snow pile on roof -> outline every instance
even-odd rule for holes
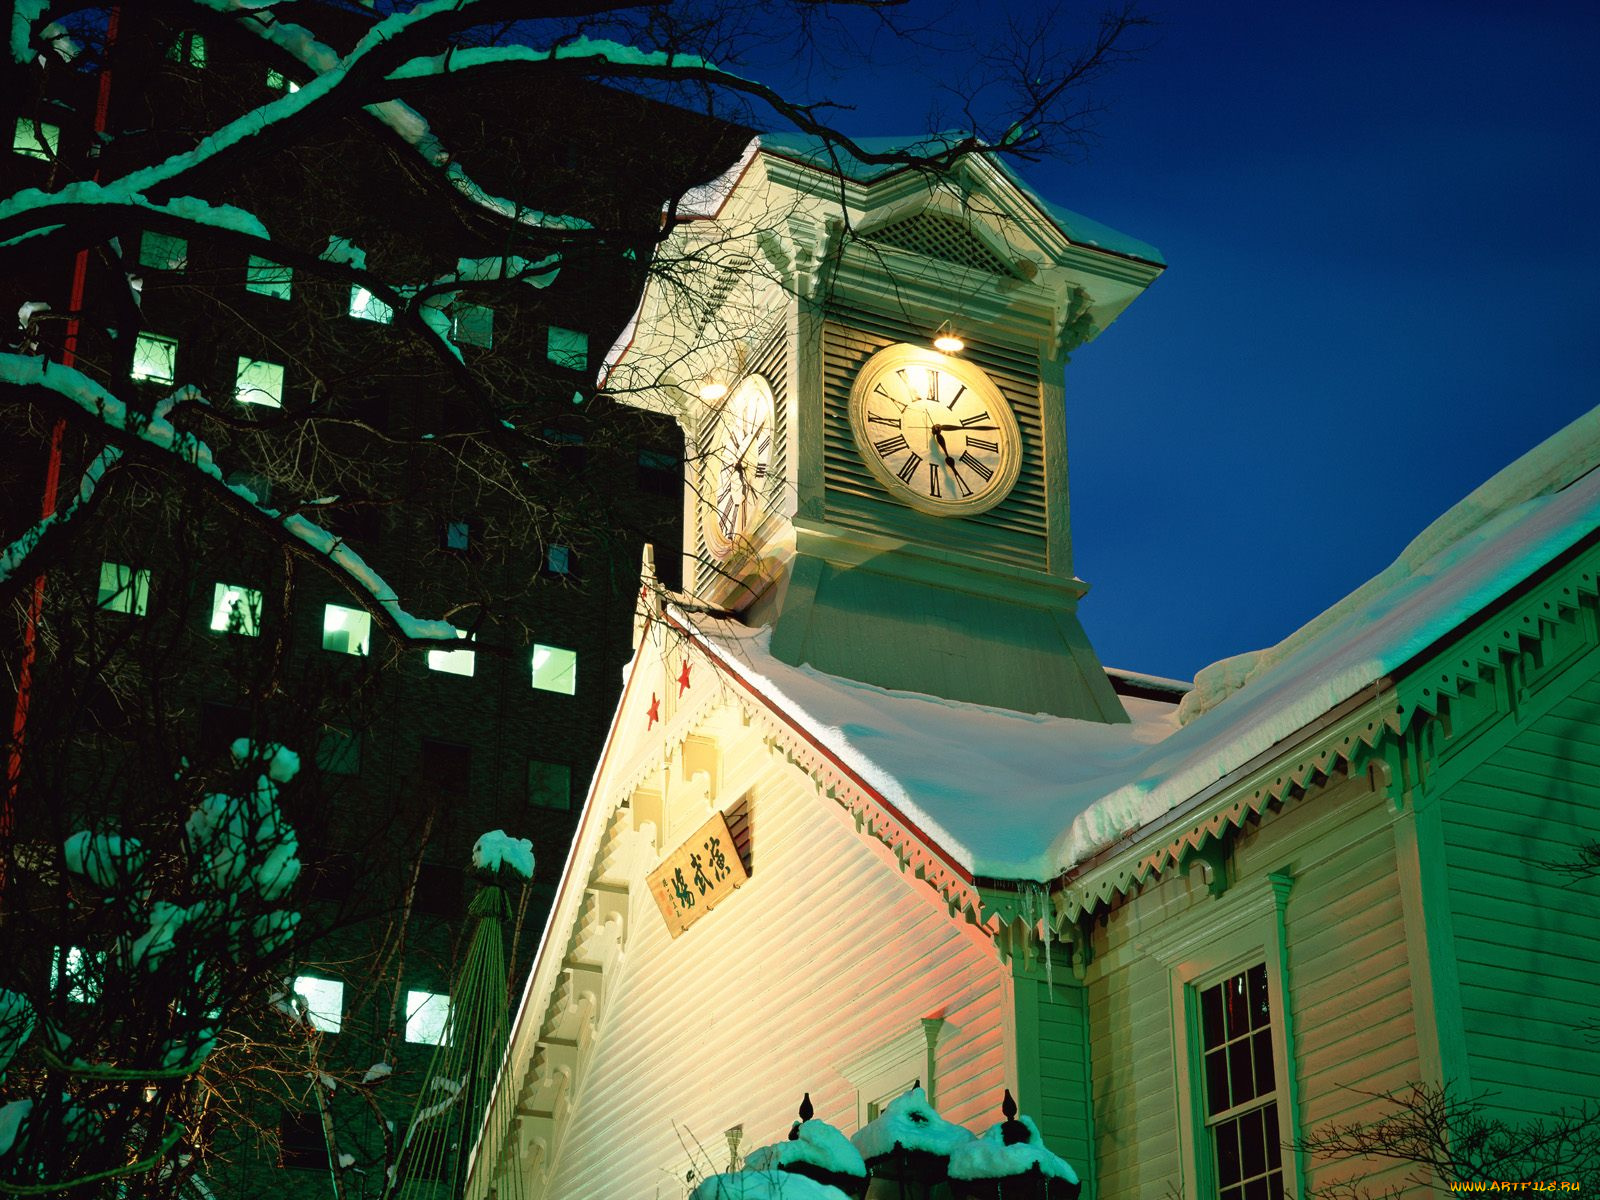
[[[870,1161],[892,1153],[897,1149],[951,1157],[974,1138],[969,1131],[945,1120],[934,1110],[920,1086],[915,1086],[891,1102],[880,1115],[857,1132],[851,1140],[863,1158]]]
[[[999,1179],[1020,1176],[1036,1168],[1040,1174],[1074,1183],[1080,1182],[1077,1174],[1069,1164],[1045,1147],[1036,1125],[1031,1118],[1023,1115],[1016,1118],[1028,1130],[1028,1141],[1007,1145],[1004,1139],[1005,1123],[996,1124],[979,1137],[961,1146],[950,1157],[949,1174],[952,1179]]]
[[[867,1171],[861,1154],[841,1131],[820,1119],[811,1119],[796,1124],[797,1137],[755,1150],[746,1158],[746,1170],[762,1171],[786,1168],[794,1164],[805,1164],[829,1172],[865,1179]]]
[[[689,1200],[850,1200],[842,1191],[803,1176],[774,1171],[768,1172],[746,1171],[708,1176],[691,1193]]]
[[[474,868],[492,873],[504,868],[525,880],[531,880],[534,873],[535,862],[531,840],[509,837],[502,829],[484,833],[475,843],[472,854],[472,864]]]

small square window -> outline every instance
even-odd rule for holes
[[[325,606],[322,645],[324,650],[357,656],[367,656],[370,652],[371,615],[366,611],[330,604]]]
[[[262,594],[259,590],[219,583],[215,585],[213,609],[210,622],[211,630],[249,636],[258,636],[262,606]]]
[[[348,312],[351,317],[378,323],[389,324],[393,318],[393,309],[386,303],[359,285],[354,285],[351,290]]]
[[[51,963],[51,986],[53,990],[65,980],[67,987],[67,999],[74,1003],[91,1003],[99,999],[102,990],[105,956],[104,951],[88,952],[77,946],[56,947]]]
[[[50,123],[36,122],[29,118],[18,118],[15,127],[13,149],[16,154],[47,160],[57,158],[59,143],[59,127]]]
[[[335,726],[324,728],[316,753],[316,761],[321,770],[329,774],[351,776],[359,774],[361,758],[361,738],[359,732]]]
[[[407,1010],[405,1033],[405,1040],[411,1043],[429,1045],[439,1045],[445,1043],[450,1005],[449,995],[408,989],[406,1006]]]
[[[148,569],[135,569],[129,566],[108,561],[101,563],[98,599],[98,606],[103,610],[124,613],[135,616],[143,616],[147,614],[150,573]]]
[[[460,650],[429,650],[427,658],[428,666],[430,670],[470,677],[474,674],[475,660],[475,651],[468,649]],[[466,632],[458,632],[458,637],[467,638]]]
[[[138,260],[141,266],[163,271],[183,271],[187,264],[188,242],[183,238],[147,230],[141,236]]]
[[[292,94],[300,90],[300,85],[296,82],[287,78],[284,74],[275,69],[268,68],[265,79],[266,85],[269,89]]]
[[[570,547],[564,545],[552,544],[547,548],[546,559],[546,572],[551,575],[562,576],[568,576],[572,574],[573,558]]]
[[[450,309],[450,339],[459,345],[471,345],[484,348],[492,348],[493,320],[493,310],[486,306],[462,303],[457,303]]]
[[[442,545],[444,549],[460,553],[466,553],[470,548],[471,536],[470,523],[465,521],[451,521],[445,523],[442,532]]]
[[[344,986],[340,981],[305,975],[294,979],[293,992],[304,1001],[308,1018],[316,1029],[329,1033],[340,1033],[342,1026],[342,1009]]]
[[[571,768],[565,764],[530,759],[528,763],[527,784],[529,803],[537,807],[562,811],[571,810]]]
[[[247,262],[245,287],[247,291],[284,300],[290,299],[292,286],[292,268],[278,264],[253,254]]]
[[[147,333],[141,333],[136,336],[131,373],[132,379],[167,384],[175,382],[175,362],[178,342],[173,338]]]
[[[284,389],[284,367],[279,364],[240,356],[237,361],[236,384],[235,394],[238,402],[277,408],[281,408]]]
[[[192,31],[186,31],[180,34],[168,51],[166,59],[196,69],[202,69],[206,66],[207,56],[206,45],[203,35]]]
[[[585,370],[588,365],[588,338],[585,332],[572,330],[557,326],[550,326],[547,335],[547,358],[554,364],[565,369],[579,371]]]
[[[532,656],[532,686],[536,689],[571,695],[575,694],[576,662],[577,655],[575,651],[536,643]]]
[[[463,795],[470,790],[471,764],[471,750],[467,746],[426,738],[421,741],[420,775],[425,783],[442,792],[451,795]]]

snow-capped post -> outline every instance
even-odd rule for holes
[[[955,1151],[949,1161],[950,1186],[957,1200],[1077,1200],[1082,1186],[1072,1166],[1045,1147],[1035,1123],[1025,1115],[1019,1117],[1013,1094],[1006,1088],[1002,1104],[1003,1121]]]
[[[944,1120],[933,1108],[919,1082],[908,1091],[891,1102],[880,1115],[857,1132],[850,1140],[863,1158],[871,1178],[894,1181],[905,1200],[930,1200],[937,1186],[947,1181],[951,1159],[975,1139],[969,1131]]]
[[[868,1183],[867,1168],[860,1154],[842,1132],[826,1122],[815,1118],[810,1095],[806,1093],[799,1108],[799,1118],[792,1126],[785,1140],[755,1150],[745,1159],[745,1171],[750,1172],[779,1172],[784,1177],[796,1176],[805,1178],[857,1200],[864,1196]]]

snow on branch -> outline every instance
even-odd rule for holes
[[[226,506],[285,537],[288,546],[324,565],[395,635],[407,640],[455,642],[461,635],[449,622],[416,618],[401,606],[393,588],[343,539],[302,516],[263,506],[246,486],[227,484],[208,444],[193,434],[179,429],[166,418],[171,407],[181,401],[209,404],[200,390],[188,385],[169,395],[150,417],[132,409],[89,377],[70,367],[39,357],[0,353],[0,382],[19,387],[39,387],[67,401],[79,416],[87,416],[127,448],[135,447],[165,456],[165,461],[180,463],[208,485]]]

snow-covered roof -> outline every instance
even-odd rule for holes
[[[1048,880],[1161,818],[1192,797],[1383,680],[1600,526],[1600,409],[1595,409],[1510,465],[1429,526],[1390,567],[1272,649],[1225,661],[1201,672],[1181,710],[1154,700],[1123,697],[1133,722],[1114,725],[1002,710],[888,690],[780,662],[770,654],[768,631],[699,617],[692,622],[704,647],[806,736],[838,759],[974,877]]]
[[[998,156],[989,160],[1060,229],[1072,243],[1095,248],[1165,267],[1165,259],[1154,246],[1044,199]],[[899,163],[866,163],[822,137],[798,133],[764,133],[759,137],[763,150],[833,173],[857,183],[869,184],[910,167]],[[957,132],[915,136],[854,138],[856,145],[869,154],[905,153],[932,156],[959,143],[967,135]]]

